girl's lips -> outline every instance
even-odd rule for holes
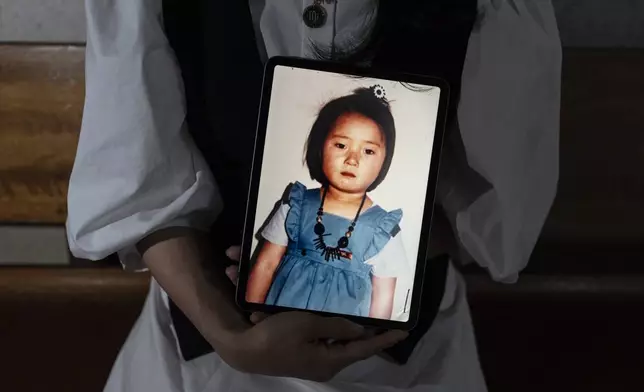
[[[341,175],[346,177],[355,178],[356,176],[355,174],[348,172],[341,172]]]

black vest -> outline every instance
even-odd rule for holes
[[[224,201],[224,210],[212,229],[213,246],[221,253],[227,246],[240,244],[243,225],[262,79],[263,66],[257,46],[248,1],[201,1],[163,0],[163,15],[166,34],[177,58],[184,82],[187,107],[187,120],[190,132],[213,172]],[[378,41],[374,40],[372,66],[391,70],[433,75],[446,79],[452,87],[451,105],[448,114],[448,131],[456,127],[456,106],[462,70],[469,37],[476,18],[476,0],[381,0],[381,9],[394,3],[382,4],[387,1],[406,2],[414,10],[406,15],[400,14],[383,26]],[[447,266],[447,258],[429,263],[423,299],[423,312],[418,326],[407,340],[388,352],[400,362],[405,362],[419,339],[429,328],[436,314],[444,289]],[[184,359],[189,360],[212,351],[210,346],[175,305],[171,302],[171,314]]]

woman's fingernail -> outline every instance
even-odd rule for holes
[[[385,348],[390,348],[394,346],[404,340],[408,335],[407,333],[399,333],[401,334],[395,333],[397,334],[391,334],[393,335],[387,343]]]
[[[392,340],[395,340],[395,343],[397,343],[405,339],[409,336],[408,332],[404,331],[394,331],[393,335]]]
[[[241,252],[241,247],[239,246],[230,246],[225,252],[228,258],[235,261],[239,261]]]

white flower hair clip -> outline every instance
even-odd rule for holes
[[[386,94],[383,86],[379,85],[375,85],[371,87],[371,89],[376,98],[380,99],[386,102]]]

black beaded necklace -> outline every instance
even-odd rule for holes
[[[314,231],[317,237],[314,241],[316,245],[316,249],[320,250],[326,261],[340,259],[346,252],[341,250],[348,247],[350,238],[354,229],[363,207],[366,199],[366,193],[364,194],[359,208],[345,235],[338,239],[336,247],[327,246],[323,238],[330,235],[329,233],[325,233],[326,229],[322,221],[322,217],[324,213],[323,208],[328,188],[329,187],[324,187],[323,195],[320,206],[317,212],[316,223],[314,227]]]

